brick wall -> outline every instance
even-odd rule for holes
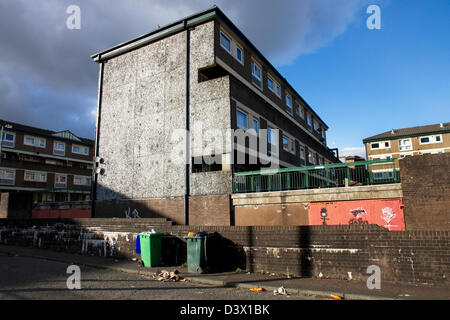
[[[18,192],[9,192],[1,193],[0,218],[18,218],[22,219],[31,217],[32,193],[26,191]]]
[[[400,160],[400,172],[402,184],[405,219],[407,230],[450,230],[450,153],[444,153],[442,154],[424,155],[404,158]]]
[[[96,202],[95,218],[124,218],[128,215],[132,218],[167,218],[178,224],[184,224],[184,197],[168,197],[166,198],[158,198],[138,200],[105,200]],[[221,225],[230,226],[230,195],[207,195],[205,196],[189,196],[189,225]]]
[[[310,277],[317,276],[320,272],[331,278],[345,278],[350,271],[355,279],[365,280],[368,276],[366,269],[371,265],[378,265],[381,269],[382,280],[406,283],[444,285],[449,285],[450,257],[450,231],[390,231],[374,225],[354,226],[255,227],[172,226],[170,222],[163,219],[89,219],[57,220],[0,220],[0,243],[26,245],[86,254],[120,257],[137,257],[134,253],[134,243],[137,232],[154,229],[164,233],[162,258],[166,266],[179,265],[186,261],[186,244],[183,237],[190,231],[216,232],[216,246],[211,249],[221,267],[226,266],[230,271],[238,267],[254,272],[263,271],[285,273]]]

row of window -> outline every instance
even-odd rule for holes
[[[24,145],[42,148],[46,148],[46,139],[27,135],[24,135]],[[2,136],[2,146],[13,148],[15,147],[15,133],[4,132]],[[53,146],[53,154],[63,156],[65,155],[66,145],[64,142],[54,141]],[[72,144],[72,153],[76,154],[85,155],[89,155],[89,147],[78,145]]]
[[[47,183],[47,172],[24,170],[24,181],[32,182],[36,182]],[[3,168],[4,169],[0,169],[0,184],[7,185],[15,185],[15,170]],[[68,175],[55,173],[54,184],[55,188],[63,188],[67,187],[67,183]],[[91,186],[91,177],[85,176],[81,176],[73,175],[73,184],[79,186]]]
[[[435,143],[442,143],[442,135],[431,135],[433,136],[429,136],[419,137],[419,144],[421,145]],[[406,138],[408,139],[402,139],[398,140],[399,146],[399,150],[401,151],[405,151],[412,150],[412,142],[411,138]],[[390,141],[385,141],[381,142],[370,143],[371,150],[388,149],[391,147]]]
[[[317,153],[312,151],[313,150],[308,150],[308,162],[311,164],[316,165],[325,164],[332,163],[322,157]],[[295,140],[292,138],[288,136],[283,134],[282,137],[282,144],[283,150],[295,155]],[[298,148],[300,161],[302,165],[306,165],[306,147],[300,144],[299,145],[299,150]]]
[[[392,155],[385,155],[381,156],[369,156],[369,160],[386,160],[396,159],[399,157],[395,157]],[[440,149],[442,150],[426,151],[420,151],[419,150],[418,155],[433,154],[440,154],[444,153],[444,150]],[[408,156],[414,156],[413,152],[409,152],[411,153],[403,153],[399,155],[400,158],[404,158]]]
[[[310,113],[306,112],[304,107],[298,102],[293,107],[293,102],[292,95],[286,92],[285,99],[286,111],[293,116],[293,108],[296,114],[303,119],[306,119],[307,124],[310,131],[314,130],[321,135],[324,140],[325,138],[325,129],[320,126],[317,120],[314,119]],[[221,30],[220,33],[220,43],[223,48],[237,60],[242,64],[244,64],[243,51],[241,46],[230,36],[225,32]],[[251,63],[252,81],[261,91],[263,88],[262,69],[260,64],[253,60]],[[274,93],[278,98],[282,99],[280,84],[276,81],[274,77],[268,74],[267,79],[267,88]]]
[[[237,114],[237,127],[245,131],[252,129],[255,134],[259,137],[259,120],[255,115],[245,111],[241,109],[237,109],[236,116]],[[295,149],[295,140],[286,134],[282,134],[282,146],[283,150],[289,152],[294,155],[296,154]],[[321,164],[330,163],[325,159],[317,153],[310,151],[308,154],[308,162],[314,164]],[[275,128],[268,125],[267,128],[267,137],[268,145],[277,145],[277,137],[275,133]],[[299,152],[299,156],[302,164],[305,165],[306,163],[306,149],[304,145],[300,145]]]

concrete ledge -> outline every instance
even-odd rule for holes
[[[401,184],[396,184],[377,185],[367,186],[362,186],[316,189],[284,191],[256,193],[232,194],[233,203],[235,206],[254,205],[289,203],[327,202],[336,201],[363,200],[374,199],[397,198],[402,198],[403,194]]]

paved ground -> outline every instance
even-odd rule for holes
[[[380,290],[369,290],[364,281],[304,278],[287,278],[286,276],[254,273],[229,273],[200,275],[188,273],[186,268],[178,268],[182,276],[191,281],[172,283],[155,281],[149,276],[162,268],[141,268],[133,261],[64,253],[35,248],[0,245],[0,299],[147,299],[226,300],[279,299],[283,300],[304,299],[330,299],[331,293],[348,299],[397,299],[450,300],[450,288],[396,284],[382,281]],[[82,290],[68,290],[66,286],[67,277],[66,270],[71,263],[81,266]],[[273,290],[283,285],[290,296],[273,296]],[[248,288],[261,287],[267,290],[261,293],[250,292]],[[171,272],[174,268],[167,267]]]
[[[181,299],[192,300],[249,300],[258,299],[263,300],[282,299],[286,300],[307,299],[300,296],[274,296],[268,292],[256,293],[241,289],[187,282],[162,282],[154,280],[149,276],[95,268],[80,265],[81,273],[81,290],[69,290],[66,283],[70,274],[66,274],[67,268],[70,264],[66,263],[35,258],[12,255],[0,253],[0,300],[11,299],[50,299],[75,300],[79,299],[88,300],[100,299],[105,300],[149,299],[154,300],[177,300]]]

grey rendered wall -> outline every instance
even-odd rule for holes
[[[104,67],[102,106],[99,145],[99,155],[105,159],[105,175],[98,175],[98,200],[127,199],[139,199],[183,196],[185,188],[185,164],[174,161],[173,156],[176,146],[185,145],[180,139],[172,139],[176,129],[185,129],[186,79],[186,32],[182,32],[109,60]],[[191,34],[190,50],[191,126],[201,120],[204,128],[216,127],[225,128],[230,127],[230,115],[229,82],[226,77],[198,84],[198,68],[214,65],[214,21],[195,27]],[[195,194],[205,194],[194,188]]]

